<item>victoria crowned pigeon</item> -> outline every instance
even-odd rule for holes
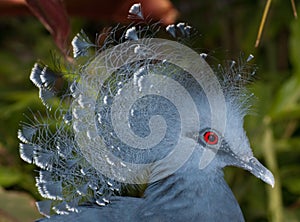
[[[41,168],[36,179],[36,185],[40,194],[47,199],[36,203],[39,209],[46,217],[40,221],[174,221],[245,221],[238,203],[223,176],[223,167],[234,166],[242,168],[274,187],[274,179],[272,173],[261,164],[253,155],[246,135],[243,128],[243,119],[249,108],[250,95],[244,86],[251,78],[252,74],[247,65],[252,56],[238,63],[212,69],[203,58],[206,54],[200,54],[177,41],[155,38],[157,25],[133,26],[123,29],[119,27],[105,35],[106,40],[100,44],[93,44],[82,31],[73,39],[74,58],[82,58],[77,65],[50,68],[39,63],[35,64],[30,77],[32,81],[40,90],[40,98],[48,110],[45,114],[36,112],[30,123],[23,123],[18,133],[20,144],[20,155],[24,160]],[[176,40],[189,38],[191,27],[183,23],[167,26],[166,31]],[[140,4],[134,4],[130,10],[131,17],[143,19]]]

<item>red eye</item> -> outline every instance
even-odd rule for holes
[[[204,136],[204,140],[207,144],[211,145],[213,145],[217,144],[219,139],[218,140],[218,135],[215,133],[211,131],[208,131],[204,133],[203,138]]]

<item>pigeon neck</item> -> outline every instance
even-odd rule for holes
[[[155,209],[158,209],[166,211],[166,215],[177,215],[179,214],[174,212],[180,212],[180,220],[177,218],[168,218],[177,221],[199,221],[199,219],[202,221],[244,221],[241,210],[232,192],[224,179],[222,169],[209,164],[206,168],[200,170],[199,167],[192,167],[187,163],[173,174],[159,181],[152,183],[145,192],[145,211],[150,215],[149,211],[155,215]]]

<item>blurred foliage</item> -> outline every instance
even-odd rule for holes
[[[245,171],[235,168],[226,168],[226,178],[238,199],[247,221],[300,221],[300,128],[299,124],[300,112],[300,21],[294,19],[291,6],[289,1],[273,1],[263,34],[260,46],[255,50],[254,45],[265,2],[256,0],[224,0],[203,1],[191,0],[173,0],[174,4],[181,14],[180,21],[186,21],[196,29],[198,33],[193,38],[193,47],[209,54],[210,60],[237,59],[242,51],[246,55],[252,53],[255,57],[255,62],[258,69],[255,82],[250,86],[257,98],[254,102],[253,115],[246,118],[245,126],[255,155],[274,173],[276,181],[274,190]],[[23,162],[19,157],[16,134],[20,121],[26,121],[26,116],[21,113],[30,114],[28,107],[34,112],[43,106],[38,98],[38,91],[29,80],[29,75],[31,68],[36,60],[40,59],[48,64],[52,63],[51,51],[57,51],[50,36],[36,19],[29,17],[21,18],[1,18],[0,23],[0,134],[0,186],[8,192],[25,191],[36,199],[40,198],[34,185],[35,167]],[[4,199],[1,193],[0,198],[1,202],[5,201],[7,208],[0,206],[0,216],[3,211],[13,216],[6,221],[22,221],[14,216],[21,212],[21,205],[26,204],[13,198]],[[94,33],[111,24],[93,23],[80,19],[72,19],[73,33],[77,32],[81,26],[89,33]],[[37,218],[37,214],[32,213],[32,219]],[[34,209],[28,198],[27,204]]]

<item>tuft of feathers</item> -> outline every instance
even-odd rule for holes
[[[255,79],[256,68],[250,62],[254,57],[251,53],[246,60],[242,54],[238,60],[238,61],[231,60],[226,62],[225,66],[219,65],[215,70],[215,71],[219,78],[224,92],[225,98],[234,108],[235,106],[235,111],[239,113],[242,117],[246,115],[250,109],[252,104],[252,100],[255,94],[249,92],[247,86]]]

